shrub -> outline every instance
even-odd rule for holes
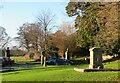
[[[33,57],[35,53],[30,53],[30,57],[29,55],[30,59],[33,59]]]

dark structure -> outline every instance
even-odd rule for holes
[[[8,46],[6,51],[7,57],[11,58],[10,57],[10,51]]]

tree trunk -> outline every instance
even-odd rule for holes
[[[43,66],[45,67],[46,65],[46,61],[47,51],[46,53],[47,49],[47,39],[46,41],[47,37],[47,33],[46,30],[47,32],[47,27],[45,27],[45,40],[44,44],[45,42],[44,51],[45,51],[44,58],[44,62]]]

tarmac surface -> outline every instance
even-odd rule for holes
[[[0,67],[0,72],[5,72],[12,71],[16,68],[26,68],[34,66],[40,65],[40,63],[38,64],[34,64],[22,63],[15,63],[12,65],[8,65],[4,67]]]

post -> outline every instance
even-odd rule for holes
[[[10,57],[10,51],[8,46],[6,52],[7,53],[7,57],[11,58]]]
[[[41,65],[43,65],[44,61],[43,54],[44,56],[44,51],[42,51],[41,54]]]
[[[65,58],[67,61],[68,57],[68,47],[67,50],[65,53]]]
[[[43,66],[46,67],[46,56],[44,56],[44,62]]]

